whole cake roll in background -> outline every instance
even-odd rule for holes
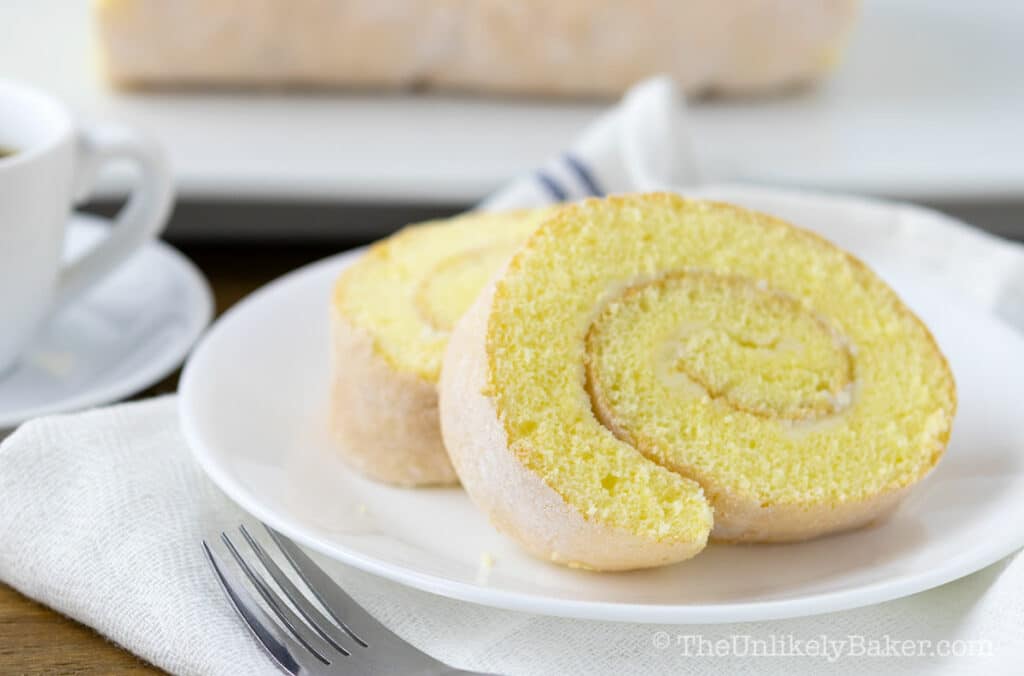
[[[758,94],[812,82],[827,73],[836,60],[856,16],[856,0],[681,0],[668,2],[653,0],[264,0],[94,0],[96,24],[106,74],[116,86],[178,86],[199,87],[244,86],[346,87],[380,89],[433,88],[489,93],[570,96],[615,96],[641,78],[660,73],[669,73],[686,93]]]

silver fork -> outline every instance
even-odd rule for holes
[[[266,526],[266,530],[312,594],[331,617],[326,617],[297,587],[243,525],[238,529],[262,567],[277,586],[277,591],[244,557],[226,533],[221,532],[221,540],[242,571],[276,617],[277,622],[267,614],[241,581],[224,563],[220,556],[204,540],[202,546],[218,580],[236,611],[277,666],[289,674],[338,676],[342,675],[483,676],[489,675],[453,668],[419,650],[392,632],[363,609],[293,542]]]

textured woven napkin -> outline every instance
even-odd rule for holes
[[[191,458],[180,432],[173,396],[68,416],[52,417],[27,423],[0,445],[0,578],[25,594],[87,624],[146,659],[170,671],[185,674],[276,674],[217,588],[198,543],[221,528],[233,528],[246,517],[214,487]],[[390,627],[416,645],[455,666],[498,673],[551,675],[748,673],[753,674],[886,673],[1017,674],[1024,659],[1024,560],[1017,556],[936,590],[872,607],[795,620],[714,626],[656,626],[559,619],[491,609],[429,595],[320,559],[353,596]],[[563,195],[572,199],[599,190],[628,190],[682,182],[694,175],[678,125],[682,115],[669,84],[655,80],[641,86],[587,131],[573,149],[495,196],[486,207],[541,203]],[[917,223],[910,213],[884,234],[908,253],[907,265],[929,278],[959,285],[967,296],[1024,330],[1024,255],[1020,247],[951,223]]]

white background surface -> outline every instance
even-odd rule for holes
[[[117,94],[105,89],[97,73],[85,0],[5,0],[0,6],[0,75],[32,82],[63,98],[87,118],[119,120],[149,130],[167,145],[177,170],[181,197],[251,197],[273,199],[385,200],[472,203],[512,175],[533,168],[593,119],[605,105],[368,95],[192,94]],[[692,106],[691,119],[696,148],[705,179],[780,183],[916,199],[981,200],[1024,198],[1024,60],[1020,49],[1024,4],[1010,0],[969,3],[956,0],[866,0],[844,64],[822,87],[793,97],[759,102],[698,102]]]
[[[246,299],[222,317],[189,359],[180,385],[181,425],[196,458],[214,481],[248,513],[302,543],[346,563],[416,588],[491,606],[562,616],[637,622],[739,622],[800,616],[846,609],[897,598],[942,584],[989,565],[1024,544],[1024,429],[1020,424],[1019,401],[1024,400],[1024,340],[986,311],[985,291],[966,288],[919,239],[936,230],[959,240],[958,252],[965,256],[983,248],[1020,262],[1008,245],[997,245],[930,212],[851,199],[721,188],[713,196],[741,204],[750,204],[818,231],[863,257],[885,277],[931,328],[955,375],[960,403],[949,449],[939,466],[886,522],[850,533],[793,545],[713,546],[679,565],[618,575],[592,574],[549,565],[531,557],[493,528],[459,488],[410,490],[374,483],[349,470],[332,447],[327,434],[329,336],[325,308],[338,271],[359,253],[343,254],[292,273]],[[494,569],[480,568],[485,552],[495,559]],[[995,254],[987,263],[997,275]]]

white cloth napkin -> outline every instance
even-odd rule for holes
[[[46,418],[27,423],[0,445],[0,579],[27,595],[89,625],[158,666],[182,674],[276,674],[234,614],[213,579],[199,547],[199,540],[247,518],[217,490],[192,460],[180,432],[173,396],[68,416]],[[966,578],[923,594],[867,608],[795,620],[712,626],[653,626],[550,618],[475,606],[410,589],[319,558],[346,589],[387,625],[419,647],[458,667],[507,674],[687,674],[710,673],[793,674],[888,672],[893,673],[1019,673],[1024,659],[1024,560],[1014,556]],[[573,199],[589,192],[618,191],[678,183],[695,175],[687,152],[683,112],[671,84],[658,80],[643,84],[583,135],[570,152],[543,167],[544,176],[525,177],[491,199],[484,207],[541,203],[551,199],[551,184]],[[941,233],[942,245],[928,245],[937,234],[906,229],[908,255],[915,252],[937,276],[961,276],[968,256],[975,269],[968,294],[1024,329],[1024,256],[1020,247],[953,225]],[[987,657],[921,656],[932,649],[895,642],[928,640],[936,650],[985,652]],[[797,654],[752,658],[750,651]]]
[[[685,102],[671,78],[659,77],[647,80],[631,88],[620,102],[592,123],[566,151],[551,158],[533,173],[515,180],[483,201],[479,208],[490,210],[546,205],[554,201],[568,201],[615,192],[648,191],[659,187],[691,185],[699,178],[692,142],[688,133]]]
[[[190,457],[178,428],[175,398],[169,397],[27,423],[0,446],[0,578],[20,591],[87,624],[155,664],[177,674],[276,674],[231,610],[207,567],[198,542],[220,528],[233,528],[246,518],[204,476]],[[828,667],[846,675],[883,671],[913,673],[930,666],[943,673],[1018,673],[1024,654],[1024,558],[1010,559],[942,588],[886,604],[819,617],[738,625],[698,626],[650,626],[550,618],[475,606],[411,589],[317,558],[354,597],[396,632],[432,654],[457,666],[498,673],[550,675],[751,673],[820,674]],[[865,640],[990,640],[995,657],[937,659],[845,657],[833,663],[819,657],[717,657],[685,654],[686,636],[717,640],[808,641],[826,635],[834,641],[857,635]]]

